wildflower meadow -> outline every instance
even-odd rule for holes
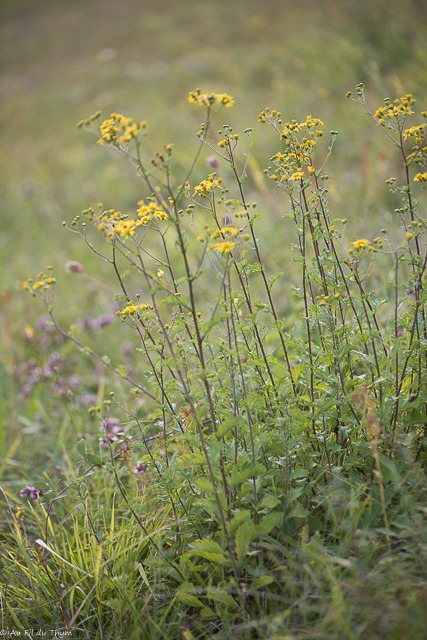
[[[185,87],[179,95],[185,139],[171,142],[143,111],[97,110],[79,121],[73,135],[84,137],[91,174],[86,179],[87,205],[58,221],[62,241],[79,247],[62,268],[32,259],[13,294],[25,310],[18,357],[0,368],[6,399],[0,411],[0,637],[67,637],[79,640],[315,640],[423,640],[426,632],[427,557],[426,496],[427,363],[426,270],[427,104],[405,89],[380,100],[361,82],[340,97],[349,114],[335,130],[334,115],[302,112],[291,103],[265,105],[252,122],[231,89],[212,90],[200,82],[200,88]],[[388,215],[363,219],[338,193],[348,174],[333,159],[346,125],[358,117],[376,155],[363,156],[352,171],[374,178]],[[99,167],[112,185],[101,202],[95,187]]]

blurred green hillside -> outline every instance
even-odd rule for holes
[[[97,110],[123,112],[149,121],[148,148],[155,151],[165,142],[176,142],[176,174],[181,177],[195,149],[200,115],[185,102],[188,90],[199,86],[206,90],[227,91],[236,97],[236,107],[227,114],[228,122],[238,130],[253,126],[253,156],[262,170],[278,145],[257,121],[257,115],[266,105],[280,109],[286,119],[311,113],[325,120],[326,127],[340,132],[328,173],[335,215],[345,215],[360,233],[388,222],[393,205],[384,182],[392,170],[382,150],[383,137],[373,134],[361,109],[344,96],[358,82],[364,82],[374,107],[386,96],[414,92],[421,104],[427,93],[425,54],[427,35],[427,5],[413,0],[344,0],[340,2],[305,0],[232,0],[203,0],[199,2],[86,0],[73,2],[46,0],[3,0],[0,6],[1,62],[0,92],[2,109],[1,200],[0,252],[3,269],[0,279],[0,293],[7,322],[6,334],[21,325],[18,316],[27,318],[29,301],[22,301],[18,289],[20,280],[51,264],[63,278],[64,291],[74,282],[63,272],[66,260],[79,259],[102,280],[102,270],[80,241],[61,227],[62,220],[69,220],[84,207],[99,201],[116,208],[133,208],[141,188],[131,169],[95,143],[95,138],[77,129],[75,123]],[[273,226],[282,207],[278,199],[275,219],[264,205]],[[89,304],[89,296],[78,300],[78,305]],[[373,172],[371,158],[380,158]]]

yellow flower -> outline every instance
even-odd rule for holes
[[[299,170],[295,172],[289,177],[290,182],[291,181],[297,181],[304,177],[304,172],[300,170]]]
[[[356,250],[362,249],[367,247],[370,245],[370,241],[366,239],[359,239],[353,242],[352,241],[353,248]]]
[[[415,175],[414,180],[415,181],[423,182],[427,182],[427,172],[423,172],[425,173],[419,173]]]
[[[407,240],[409,240],[413,238],[414,234],[408,231],[408,232],[405,233],[405,236]]]
[[[214,250],[218,252],[218,253],[225,254],[229,253],[233,250],[236,245],[236,242],[232,241],[222,241],[224,242],[219,242],[213,243],[208,246],[208,250]]]
[[[115,223],[112,230],[114,234],[122,237],[131,236],[135,236],[136,228],[141,225],[141,220],[122,220],[116,223]]]

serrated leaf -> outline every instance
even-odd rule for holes
[[[276,272],[276,273],[269,277],[268,280],[268,287],[271,292],[271,290],[274,284],[280,277],[284,275],[284,273],[282,272]]]
[[[251,513],[249,510],[242,510],[235,513],[228,526],[228,530],[231,535],[246,521],[250,519]]]
[[[215,489],[212,484],[212,483],[208,478],[204,477],[198,477],[193,480],[193,484],[198,488],[208,493],[212,493],[216,490]]]
[[[264,535],[269,533],[277,526],[283,521],[283,513],[278,511],[277,512],[273,512],[266,515],[262,517],[261,521],[256,525],[256,531],[257,535]]]

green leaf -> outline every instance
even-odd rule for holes
[[[254,589],[261,589],[275,581],[273,577],[268,575],[264,575],[259,577],[254,581],[252,585]]]
[[[86,446],[86,441],[83,439],[82,439],[77,443],[76,447],[77,451],[83,456],[87,455],[86,454],[87,449]]]
[[[204,477],[198,477],[193,480],[193,484],[198,488],[208,493],[212,493],[216,490],[215,489],[212,484],[212,483],[208,478]]]
[[[178,592],[175,597],[178,601],[189,606],[191,606],[197,608],[204,608],[205,606],[198,597],[195,596],[191,594],[184,592]]]
[[[300,469],[295,469],[290,475],[290,480],[301,479],[307,477],[308,473],[308,470],[303,468],[298,468]]]
[[[246,556],[251,542],[253,538],[255,532],[253,523],[250,521],[242,524],[237,531],[235,538],[236,551],[238,560],[240,562],[242,562]]]
[[[104,463],[103,459],[96,455],[89,453],[88,452],[85,456],[85,458],[90,464],[99,466],[103,464]]]
[[[228,530],[230,534],[234,534],[235,531],[246,521],[250,519],[251,513],[249,510],[242,510],[235,513],[228,526]]]
[[[256,526],[256,530],[257,536],[264,535],[269,533],[277,526],[282,523],[283,519],[283,513],[279,511],[267,514],[263,517],[260,522]]]
[[[265,467],[259,463],[246,462],[240,470],[235,470],[230,479],[230,486],[236,486],[241,484],[250,478],[253,478],[259,475],[265,471]]]
[[[284,275],[284,273],[282,272],[277,272],[268,278],[268,287],[271,292],[271,290],[274,284],[280,277]]]
[[[311,512],[302,507],[294,507],[290,512],[287,517],[300,518],[306,518],[310,513]]]
[[[218,603],[222,604],[235,609],[238,605],[232,596],[228,592],[223,589],[216,588],[212,587],[208,587],[206,590],[206,594],[209,600]]]
[[[279,505],[281,501],[275,496],[273,495],[265,495],[260,504],[262,508],[267,509],[273,509],[278,505]]]
[[[237,415],[229,418],[223,421],[220,425],[215,435],[219,439],[224,437],[228,433],[235,428],[241,427],[243,428],[247,426],[247,422],[241,415]]]
[[[222,547],[217,543],[211,540],[207,539],[203,539],[201,540],[197,540],[190,545],[191,550],[189,553],[206,559],[216,564],[223,564],[226,560]]]

